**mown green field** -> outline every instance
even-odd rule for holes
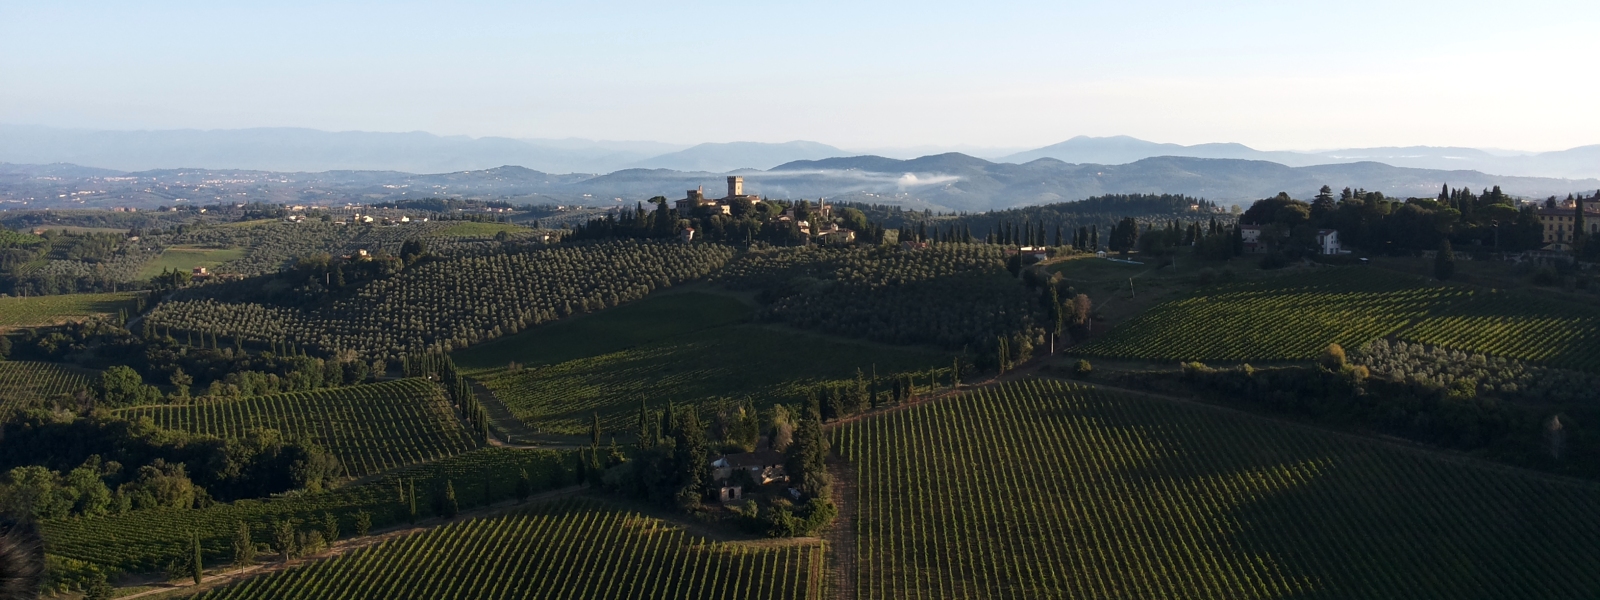
[[[274,429],[288,437],[306,437],[326,448],[343,463],[347,475],[360,478],[400,466],[434,460],[470,450],[478,445],[454,414],[442,390],[436,384],[420,379],[405,379],[374,384],[170,406],[142,406],[116,411],[122,416],[134,421],[149,416],[158,426],[227,438],[241,437],[253,429]]]
[[[867,419],[834,431],[835,448],[855,466],[857,501],[855,598],[1404,598],[1413,599],[1594,598],[1600,589],[1600,499],[1600,487],[1196,405],[1107,392],[1052,380],[1029,380]]]
[[[50,555],[88,562],[110,571],[138,572],[159,570],[172,560],[189,556],[191,534],[199,533],[207,563],[224,563],[232,558],[231,541],[240,522],[248,524],[257,543],[268,543],[270,524],[276,520],[292,520],[304,529],[316,528],[315,521],[330,513],[340,519],[342,531],[353,532],[357,510],[370,512],[374,529],[407,521],[410,503],[402,501],[399,491],[402,482],[417,489],[419,514],[423,519],[433,515],[431,499],[449,482],[455,489],[463,511],[489,502],[503,502],[513,497],[515,483],[523,470],[528,472],[535,492],[563,487],[575,481],[570,453],[502,448],[487,448],[389,472],[373,481],[328,492],[296,494],[278,498],[213,505],[202,509],[149,509],[108,516],[51,520],[40,523]]]
[[[702,330],[666,341],[517,372],[498,370],[480,373],[481,380],[521,421],[546,433],[577,434],[588,432],[593,414],[598,413],[605,431],[631,433],[641,400],[658,409],[668,403],[700,405],[704,410],[719,400],[739,401],[748,398],[758,407],[779,403],[799,403],[813,386],[855,378],[858,371],[870,375],[874,366],[880,375],[948,367],[951,356],[937,352],[910,348],[883,346],[751,325],[731,325]]]
[[[512,234],[534,231],[532,229],[521,225],[506,223],[493,223],[462,221],[445,227],[431,233],[431,235],[442,237],[491,237],[503,231]]]
[[[207,600],[299,598],[367,598],[468,599],[511,598],[605,599],[778,599],[809,600],[823,597],[823,547],[817,543],[760,546],[712,542],[659,519],[620,510],[590,500],[569,500],[536,505],[501,517],[465,521],[397,539],[308,566],[256,578],[195,596]]]
[[[165,270],[178,270],[184,272],[189,272],[196,267],[214,268],[226,262],[242,258],[246,251],[242,248],[212,248],[197,246],[173,246],[165,249],[160,256],[144,265],[140,270],[138,276],[142,280],[158,275]]]
[[[734,297],[696,292],[662,294],[593,315],[548,325],[454,354],[453,359],[493,392],[519,420],[546,433],[571,434],[586,433],[596,412],[606,430],[629,432],[642,399],[659,408],[668,402],[709,406],[720,400],[739,401],[749,397],[757,406],[801,401],[810,386],[855,377],[858,369],[869,376],[875,365],[880,375],[949,366],[950,355],[917,348],[887,346],[744,323],[752,309]],[[505,367],[513,360],[524,367],[513,372]]]
[[[21,327],[36,327],[86,319],[91,317],[116,314],[119,310],[126,309],[132,314],[136,304],[135,299],[140,292],[107,293],[22,297],[0,297],[0,330]]]
[[[504,367],[510,362],[533,366],[559,363],[574,359],[610,353],[687,334],[700,330],[749,320],[754,308],[731,296],[698,292],[659,294],[596,314],[560,321],[501,338],[454,353],[451,358],[461,367],[468,370]]]

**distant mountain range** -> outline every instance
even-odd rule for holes
[[[1568,179],[1488,175],[1477,171],[1414,169],[1369,162],[1293,167],[1268,161],[1162,156],[1115,165],[1069,163],[1045,157],[1022,164],[993,162],[957,152],[904,160],[869,155],[792,161],[765,170],[743,169],[732,172],[745,178],[745,191],[776,198],[818,198],[954,211],[980,211],[1059,202],[1112,193],[1176,193],[1241,204],[1281,192],[1308,199],[1321,185],[1359,187],[1396,196],[1432,197],[1443,185],[1481,189],[1499,185],[1508,193],[1532,199],[1600,189],[1600,179]],[[558,175],[516,166],[432,174],[361,170],[306,172],[192,169],[171,169],[125,172],[63,164],[37,165],[0,164],[0,207],[16,209],[133,206],[145,208],[173,204],[257,201],[317,204],[364,203],[422,197],[462,197],[545,204],[614,205],[620,200],[628,204],[657,195],[680,199],[686,190],[703,186],[715,197],[724,190],[726,172],[631,168],[602,175],[572,174]]]
[[[1121,164],[1158,156],[1171,156],[1269,161],[1293,167],[1363,162],[1379,162],[1393,166],[1445,170],[1474,170],[1501,175],[1572,178],[1600,178],[1600,145],[1584,146],[1561,151],[1538,153],[1495,153],[1473,148],[1420,146],[1343,149],[1313,152],[1261,151],[1236,143],[1214,143],[1186,146],[1175,144],[1150,142],[1126,136],[1100,137],[1078,136],[1064,142],[1003,157],[1003,162],[1024,163],[1040,158],[1052,158],[1071,163]]]
[[[291,128],[224,130],[95,131],[0,124],[0,162],[27,164],[67,163],[127,171],[175,168],[240,169],[292,172],[319,172],[333,170],[377,170],[430,173],[487,169],[503,165],[516,165],[547,173],[608,173],[631,168],[718,172],[749,169],[765,170],[796,161],[846,157],[863,153],[810,141],[706,143],[694,146],[642,141],[600,141],[576,139],[517,139],[497,137],[438,136],[426,133],[331,132]],[[979,149],[961,148],[969,156],[976,153],[999,162],[1024,164],[1043,157],[1076,164],[1119,165],[1161,156],[1269,161],[1291,167],[1368,162],[1423,169],[1470,170],[1505,176],[1573,178],[1600,178],[1600,144],[1540,154],[1448,147],[1361,148],[1307,152],[1261,151],[1236,143],[1185,145],[1151,142],[1125,136],[1101,137],[1080,136],[1051,146],[995,156]],[[923,156],[957,149],[917,148],[878,148],[870,154],[882,156]]]

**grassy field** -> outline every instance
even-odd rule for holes
[[[251,429],[275,429],[290,437],[305,436],[326,448],[341,460],[349,476],[361,477],[402,466],[446,457],[473,449],[477,444],[453,414],[440,387],[422,379],[406,379],[376,384],[173,406],[143,406],[120,410],[120,415],[133,420],[149,416],[159,426],[228,438],[241,436]]]
[[[218,504],[202,509],[152,509],[101,517],[52,520],[41,523],[48,551],[53,555],[88,562],[112,571],[143,572],[161,569],[174,557],[188,557],[191,533],[199,532],[207,562],[222,563],[232,558],[231,541],[240,522],[248,523],[258,544],[270,541],[269,526],[275,520],[291,520],[304,525],[331,513],[341,520],[342,531],[353,532],[356,511],[370,512],[374,529],[406,521],[410,508],[399,497],[400,482],[416,486],[421,517],[432,516],[431,499],[448,482],[455,487],[462,509],[483,505],[485,499],[498,503],[513,497],[514,484],[522,471],[529,472],[535,492],[563,487],[573,481],[571,456],[563,453],[503,448],[488,448],[388,472],[373,482],[321,493],[292,495],[264,500]]]
[[[89,377],[79,372],[48,363],[20,361],[0,361],[0,410],[22,406],[32,402],[51,399],[70,398],[76,391],[88,389],[93,384]]]
[[[129,229],[123,228],[101,227],[67,226],[59,225],[40,226],[39,229],[76,234],[93,233],[110,233],[124,235],[129,234]],[[30,231],[35,228],[29,228]]]
[[[433,235],[443,237],[491,237],[503,231],[512,234],[534,231],[532,229],[521,225],[506,223],[492,223],[463,221],[448,226],[431,233]]]
[[[400,538],[308,566],[253,579],[196,596],[208,600],[296,598],[399,598],[438,599],[521,598],[778,599],[809,600],[822,597],[822,547],[817,543],[757,546],[710,542],[659,519],[613,509],[591,500],[569,500],[533,506],[504,516],[463,522]]]
[[[96,316],[116,314],[121,308],[133,312],[138,291],[109,293],[0,298],[0,331],[13,328],[42,326],[82,320]]]
[[[175,269],[187,273],[197,266],[212,269],[226,262],[242,258],[246,251],[242,248],[211,248],[196,246],[173,246],[165,249],[160,256],[144,265],[137,276],[142,280],[158,275],[164,270]]]
[[[632,347],[685,335],[700,330],[748,320],[753,312],[751,307],[738,299],[725,295],[696,292],[660,294],[593,315],[560,321],[496,340],[454,353],[452,357],[456,364],[468,370],[504,367],[512,361],[531,366],[553,364],[575,359],[621,351]]]
[[[1258,281],[1213,286],[1156,306],[1114,329],[1109,334],[1076,349],[1075,353],[1106,358],[1176,361],[1302,360],[1316,357],[1330,342],[1356,349],[1369,341],[1395,333],[1412,322],[1470,298],[1470,290],[1437,285],[1418,278],[1372,269],[1330,268]]]
[[[1052,380],[1029,380],[869,419],[834,432],[835,446],[856,468],[856,598],[1406,598],[1410,599],[1593,598],[1600,593],[1600,522],[1590,518],[1600,507],[1600,486],[1552,478],[1195,405],[1102,392]]]
[[[879,375],[949,366],[950,355],[911,348],[882,346],[752,325],[731,325],[706,329],[674,339],[517,372],[498,370],[480,374],[482,381],[521,421],[546,433],[577,434],[588,432],[592,413],[598,413],[605,431],[632,432],[641,399],[658,408],[668,402],[700,405],[702,410],[719,400],[751,399],[758,407],[780,402],[800,402],[811,385],[854,378],[859,370],[869,374],[875,365]]]
[[[629,432],[641,398],[658,407],[667,402],[708,406],[721,399],[753,399],[758,406],[802,400],[809,385],[854,377],[858,368],[869,374],[875,364],[880,374],[949,366],[949,355],[919,349],[884,346],[743,323],[751,316],[752,307],[731,296],[699,292],[665,293],[596,314],[543,326],[454,354],[451,358],[488,387],[520,421],[545,433],[576,434],[587,432],[593,414],[598,413],[606,430]],[[506,370],[509,360],[524,366],[518,371]]]

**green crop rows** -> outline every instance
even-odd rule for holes
[[[1161,304],[1076,351],[1084,355],[1110,358],[1172,361],[1297,360],[1314,358],[1331,342],[1355,349],[1373,340],[1393,334],[1413,321],[1468,298],[1471,292],[1456,288],[1426,284],[1415,278],[1375,270],[1349,268],[1320,270],[1312,273],[1210,288],[1187,298]]]
[[[0,298],[0,330],[17,327],[31,327],[55,324],[67,321],[79,321],[94,316],[117,313],[121,309],[126,309],[131,313],[135,307],[134,299],[140,293],[134,292],[118,292],[112,293],[80,294]]]
[[[290,437],[306,437],[326,447],[343,462],[347,475],[362,477],[396,467],[458,454],[476,447],[471,435],[455,417],[441,388],[423,379],[406,379],[376,384],[182,405],[137,407],[118,411],[131,421],[150,416],[158,426],[227,438],[240,437],[252,429],[275,429]]]
[[[536,492],[570,483],[570,457],[563,453],[502,448],[487,448],[418,466],[392,471],[373,482],[322,493],[295,495],[260,501],[242,501],[199,509],[152,509],[102,517],[54,520],[42,523],[47,550],[52,555],[89,562],[114,571],[140,572],[162,569],[171,558],[187,556],[191,533],[199,532],[207,560],[214,563],[231,559],[231,540],[240,521],[250,524],[257,542],[268,543],[270,522],[276,519],[291,519],[303,522],[319,518],[326,512],[341,518],[343,531],[354,531],[354,514],[362,509],[371,513],[374,528],[402,522],[409,513],[409,504],[400,502],[400,481],[418,487],[418,507],[424,518],[430,514],[430,497],[448,481],[456,488],[463,511],[482,504],[487,488],[489,501],[498,502],[511,498],[521,471],[528,471]]]
[[[1600,311],[1593,306],[1501,293],[1483,294],[1419,323],[1400,334],[1402,339],[1545,364],[1552,367],[1596,372],[1600,370]]]
[[[0,409],[23,406],[31,402],[51,399],[68,398],[77,391],[89,388],[90,384],[89,378],[79,373],[48,363],[18,361],[12,362],[0,361]]]
[[[1600,486],[1578,483],[1205,407],[1098,391],[1052,380],[1027,380],[865,420],[834,432],[837,447],[856,467],[856,598],[1402,598],[1415,599],[1590,598],[1600,590]]]
[[[540,505],[500,517],[467,521],[389,541],[356,552],[197,595],[204,600],[298,598],[353,599],[376,598],[461,599],[494,598],[804,599],[821,598],[822,546],[814,544],[753,547],[708,542],[660,520],[604,507],[591,501],[572,500]]]
[[[856,377],[857,369],[870,373],[875,364],[880,375],[949,365],[949,357],[937,353],[905,348],[892,348],[749,325],[734,325],[703,330],[663,342],[517,372],[501,370],[484,373],[483,382],[522,421],[547,433],[587,433],[592,413],[599,412],[604,430],[630,432],[642,398],[659,408],[669,401],[680,404],[712,402],[719,398],[738,400],[749,397],[760,405],[803,400],[807,388],[822,382]]]

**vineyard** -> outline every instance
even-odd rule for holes
[[[856,596],[864,598],[1283,598],[1588,598],[1600,591],[1600,526],[1590,515],[1600,508],[1600,485],[1576,483],[1194,405],[1108,393],[1051,380],[1027,380],[873,418],[833,431],[835,448],[857,467]]]
[[[1332,342],[1352,349],[1399,331],[1413,320],[1422,318],[1469,298],[1471,291],[1429,284],[1417,279],[1374,269],[1322,269],[1305,274],[1208,288],[1192,296],[1159,305],[1075,351],[1080,354],[1107,358],[1176,361],[1300,360],[1313,358]]]
[[[59,295],[51,296],[12,297],[0,298],[0,331],[12,328],[50,325],[70,321],[79,321],[96,316],[117,314],[119,310],[127,309],[131,314],[135,308],[136,291],[111,293]]]
[[[304,525],[331,513],[341,520],[343,531],[353,531],[356,511],[370,512],[374,529],[406,521],[410,503],[401,501],[401,484],[416,486],[420,516],[432,515],[430,498],[449,481],[456,490],[463,509],[512,499],[519,474],[526,469],[536,492],[559,488],[572,481],[570,458],[562,452],[488,448],[390,472],[372,482],[321,493],[303,494],[257,501],[246,500],[199,509],[150,509],[102,517],[54,520],[41,523],[49,554],[84,561],[115,571],[146,572],[161,569],[173,558],[186,555],[191,534],[198,531],[207,561],[222,562],[232,557],[231,539],[241,521],[250,525],[257,542],[268,542],[270,522],[286,518]]]
[[[926,344],[952,349],[984,347],[1000,334],[1039,331],[1044,319],[1032,307],[1032,294],[1006,270],[1003,249],[994,245],[941,243],[925,249],[804,247],[752,252],[739,258],[718,274],[715,280],[732,289],[755,290],[764,304],[759,317],[807,329],[895,344]]]
[[[1552,367],[1600,373],[1600,310],[1592,306],[1528,296],[1518,296],[1505,293],[1485,293],[1419,323],[1398,335],[1403,339],[1544,364]]]
[[[91,379],[80,373],[49,363],[10,361],[0,361],[0,410],[22,407],[35,402],[59,399],[70,399],[77,391],[90,389]]]
[[[658,408],[668,402],[706,406],[720,399],[740,400],[749,397],[759,406],[803,400],[808,389],[820,383],[854,378],[859,371],[869,374],[875,365],[879,375],[948,366],[949,356],[915,349],[884,347],[750,325],[734,325],[713,328],[661,342],[538,368],[482,372],[481,381],[523,422],[549,433],[579,434],[588,432],[593,414],[598,413],[604,430],[632,432],[641,398]]]
[[[807,600],[821,597],[822,546],[815,544],[754,547],[706,540],[659,519],[612,509],[593,501],[572,500],[540,505],[495,518],[464,521],[422,533],[396,538],[362,550],[271,575],[254,578],[196,596],[206,600],[294,598],[416,598],[437,599],[516,598],[784,599]]]
[[[396,359],[399,355],[439,349],[450,351],[518,332],[535,325],[640,299],[654,290],[707,276],[730,258],[733,250],[723,246],[623,241],[560,247],[533,246],[497,253],[467,253],[444,260],[425,262],[390,278],[369,283],[350,296],[307,310],[250,303],[224,303],[204,297],[202,288],[184,299],[162,302],[149,315],[150,324],[177,332],[193,331],[263,345],[284,341],[329,353],[349,349],[368,356]]]
[[[423,379],[406,379],[375,384],[171,406],[142,406],[118,411],[121,416],[133,420],[149,417],[159,426],[227,438],[241,437],[251,429],[275,429],[288,437],[306,437],[323,446],[342,461],[347,475],[362,477],[405,465],[424,462],[469,451],[477,445],[470,434],[455,417],[441,388]]]

